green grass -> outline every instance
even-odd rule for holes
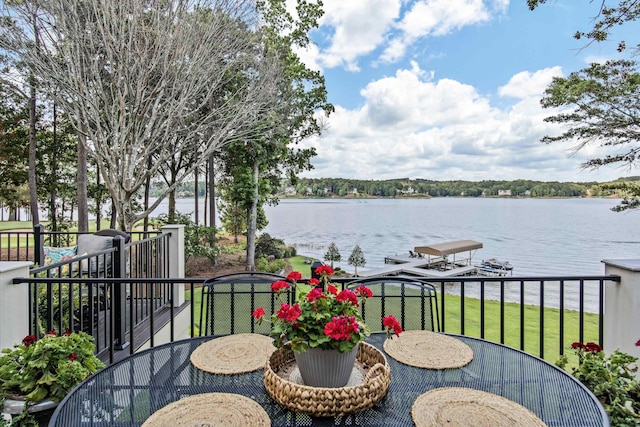
[[[464,298],[465,316],[464,335],[482,338],[500,343],[500,330],[504,327],[504,344],[516,348],[520,348],[520,327],[521,321],[519,304],[505,302],[504,309],[505,325],[500,322],[500,302],[485,301],[484,316],[484,335],[480,328],[480,300],[472,298]],[[544,359],[554,363],[560,354],[560,340],[559,309],[544,308]],[[525,305],[523,322],[524,338],[524,351],[540,356],[540,306]],[[445,331],[451,333],[461,333],[460,310],[461,297],[455,295],[445,294]],[[242,286],[236,289],[234,314],[236,325],[244,325],[245,330],[236,330],[236,332],[247,332],[252,320],[250,318],[251,308],[248,297],[241,295],[249,289]],[[422,303],[417,290],[406,290],[404,314],[406,329],[420,329],[419,316],[411,316],[412,313],[420,313]],[[571,343],[579,340],[579,313],[571,310],[564,310],[564,353],[572,356],[570,349]],[[229,308],[231,304],[229,295],[218,294],[215,305],[218,312],[226,315],[217,317],[215,323],[216,332],[223,333],[229,328]],[[382,316],[380,305],[374,300],[370,300],[366,307],[366,322],[373,331],[381,330],[379,323]],[[590,313],[584,313],[584,341],[598,341],[598,316]],[[387,286],[385,314],[394,314],[399,320],[402,316],[400,299],[393,296],[399,296],[399,289],[393,293]],[[254,307],[264,306],[268,319],[270,302],[268,294],[255,295]],[[195,320],[199,322],[202,297],[202,288],[196,288],[194,296]],[[268,333],[270,324],[266,320],[256,332]],[[440,295],[438,294],[438,308],[442,311]],[[187,291],[186,299],[191,299],[191,292]]]

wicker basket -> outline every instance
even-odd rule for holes
[[[361,384],[354,386],[348,386],[337,388],[328,388],[312,387],[295,383],[283,378],[277,374],[281,367],[295,363],[294,353],[290,349],[281,348],[275,351],[266,363],[264,374],[264,385],[269,395],[277,402],[294,412],[306,413],[313,416],[337,416],[360,412],[375,405],[386,395],[390,382],[390,368],[384,355],[377,349],[368,343],[360,342],[356,361],[369,369]]]

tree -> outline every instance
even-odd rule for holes
[[[303,139],[321,132],[322,124],[317,113],[320,109],[327,116],[334,108],[327,100],[324,79],[320,73],[307,68],[293,50],[295,46],[305,47],[309,42],[308,31],[317,26],[317,21],[322,15],[320,4],[296,0],[297,19],[287,11],[285,0],[268,0],[257,2],[265,18],[266,54],[284,58],[285,78],[276,84],[273,101],[284,108],[263,116],[259,136],[238,141],[226,147],[223,161],[226,175],[250,176],[249,186],[244,178],[238,185],[243,188],[233,194],[242,194],[247,198],[238,202],[247,208],[247,270],[255,270],[255,247],[256,233],[260,229],[259,218],[264,203],[278,203],[275,193],[281,179],[285,174],[294,182],[298,173],[311,168],[310,160],[315,154],[315,148],[297,149],[296,145]]]
[[[541,101],[543,108],[563,108],[559,114],[546,118],[545,121],[566,125],[567,130],[556,136],[546,136],[541,140],[546,143],[565,141],[575,142],[574,153],[589,145],[596,144],[608,151],[602,155],[590,159],[581,166],[592,170],[613,163],[622,163],[630,169],[636,164],[640,150],[638,145],[640,130],[638,123],[640,119],[638,97],[640,90],[640,77],[636,61],[618,60],[599,64],[593,64],[582,70],[572,73],[566,78],[554,78]],[[577,39],[589,39],[589,43],[609,40],[614,28],[636,20],[640,17],[640,3],[636,0],[622,0],[612,6],[606,0],[602,0],[598,14],[590,31],[577,31],[573,37]],[[625,194],[625,201],[612,209],[615,211],[640,208],[640,189],[634,185],[627,185],[622,181],[609,184],[607,188],[623,190]],[[532,11],[546,0],[527,0]],[[618,51],[622,53],[627,47],[627,41],[621,39],[618,43]],[[640,45],[636,45],[635,52],[639,49]]]
[[[339,262],[341,259],[341,255],[335,242],[331,242],[327,251],[325,254],[323,259],[326,261],[330,261],[331,263],[331,267],[333,270],[334,265],[334,261]]]
[[[366,261],[363,253],[359,245],[356,245],[353,250],[348,260],[348,264],[354,266],[355,270],[355,276],[358,276],[357,269],[358,267],[362,267],[366,265]]]
[[[260,54],[264,46],[260,24],[260,16],[251,0],[171,0],[149,4],[148,0],[103,0],[99,1],[53,0],[39,3],[41,16],[35,21],[23,1],[4,5],[8,9],[4,16],[15,20],[3,41],[12,47],[40,78],[58,89],[50,95],[71,118],[77,131],[85,135],[87,154],[99,163],[104,182],[110,192],[121,229],[129,230],[134,222],[146,216],[199,165],[195,163],[184,169],[173,187],[168,187],[144,212],[135,212],[131,202],[149,177],[156,176],[160,167],[181,150],[200,151],[202,160],[231,141],[249,138],[261,131],[262,118],[282,107],[273,101],[273,94],[284,75],[279,57]],[[39,50],[23,35],[30,27],[23,23],[36,23]],[[229,81],[240,70],[247,78],[232,92],[226,91]]]

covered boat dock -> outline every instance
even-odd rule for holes
[[[433,277],[441,277],[467,275],[475,273],[477,269],[472,264],[471,259],[476,250],[483,247],[482,243],[471,240],[462,240],[458,241],[447,242],[426,246],[415,246],[414,251],[419,256],[398,256],[385,258],[385,264],[392,264],[381,268],[365,271],[361,271],[359,275],[365,277],[406,274],[418,276]],[[468,256],[460,257],[455,255],[468,252]]]

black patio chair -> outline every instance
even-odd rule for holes
[[[361,306],[361,312],[363,319],[372,332],[383,331],[382,318],[388,315],[393,315],[402,325],[403,330],[425,330],[439,332],[440,326],[436,288],[431,284],[421,282],[410,277],[396,276],[386,276],[382,277],[372,277],[359,279],[346,283],[345,288],[355,291],[358,287],[367,286],[373,293],[373,298],[368,298],[365,304]]]
[[[296,290],[292,286],[278,296],[271,289],[272,282],[281,281],[287,281],[285,277],[275,274],[260,272],[240,272],[214,277],[203,282],[201,298],[199,323],[200,327],[195,335],[205,336],[219,334],[252,333],[269,334],[271,327],[270,319],[272,314],[280,308],[281,303],[292,304]],[[263,320],[259,326],[252,315],[255,309],[260,307],[266,311]]]

